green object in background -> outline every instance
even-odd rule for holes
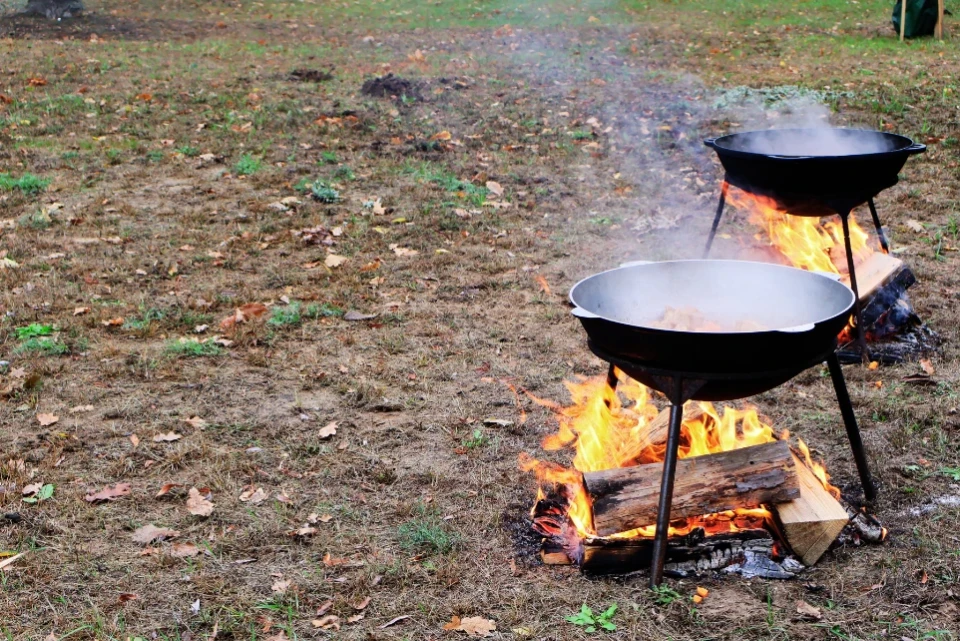
[[[898,0],[893,8],[892,23],[895,31],[899,36],[901,27],[902,2],[906,1],[906,19],[905,38],[913,38],[923,36],[933,35],[937,23],[938,11],[938,4],[937,0]]]

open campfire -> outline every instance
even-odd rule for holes
[[[916,280],[912,272],[904,262],[887,251],[885,239],[874,238],[858,224],[851,212],[848,222],[866,341],[869,345],[871,354],[876,360],[889,363],[918,358],[935,349],[938,342],[936,334],[922,322],[913,309],[907,290]],[[842,226],[835,213],[825,206],[811,201],[786,203],[769,196],[753,193],[725,183],[722,187],[727,203],[747,216],[748,222],[760,228],[754,238],[769,251],[770,259],[807,270],[835,274],[848,286],[851,281],[845,254]],[[857,331],[849,324],[840,337],[840,355],[843,362],[856,362],[860,358],[854,346]]]
[[[665,573],[682,576],[725,568],[749,576],[788,578],[817,561],[854,517],[858,526],[852,536],[881,541],[886,532],[866,514],[846,509],[824,466],[812,458],[805,443],[784,430],[778,434],[753,408],[716,407],[710,402],[689,401],[685,407]],[[649,564],[656,516],[657,493],[664,454],[669,410],[659,410],[654,402],[657,393],[617,371],[618,383],[615,389],[603,375],[566,383],[572,402],[567,406],[527,394],[555,414],[559,429],[542,440],[545,451],[573,451],[572,463],[567,466],[521,454],[520,468],[535,474],[540,485],[532,511],[533,527],[543,537],[542,558],[546,564],[575,564],[592,573],[629,572]]]

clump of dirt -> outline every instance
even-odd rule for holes
[[[326,82],[332,80],[334,76],[331,71],[327,71],[312,69],[304,69],[303,68],[293,70],[289,75],[289,79],[293,81],[306,82]]]
[[[361,91],[364,95],[379,97],[393,98],[403,96],[414,99],[422,100],[419,83],[418,83],[390,73],[388,75],[370,79],[364,82]]]

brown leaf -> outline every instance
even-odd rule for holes
[[[38,493],[43,485],[42,481],[37,483],[25,485],[22,489],[22,495],[27,496]]]
[[[173,543],[171,550],[171,556],[178,558],[184,558],[196,556],[200,553],[199,547],[193,543],[187,542],[183,542],[181,543]]]
[[[925,231],[924,225],[918,221],[914,219],[909,219],[904,223],[908,228],[916,233],[921,233]]]
[[[351,623],[356,623],[364,619],[365,615],[363,614],[359,614],[348,617],[347,622],[353,624]]]
[[[931,376],[935,374],[935,369],[931,361],[927,358],[919,359],[919,363],[921,367],[926,374]]]
[[[119,483],[112,487],[108,486],[99,492],[88,494],[84,500],[91,503],[95,503],[115,500],[120,497],[129,495],[132,491],[132,487],[130,483]]]
[[[316,616],[322,616],[331,608],[333,604],[333,600],[327,600],[319,606],[316,612]]]
[[[412,618],[412,615],[403,615],[396,617],[378,627],[380,629],[385,629],[394,625],[404,620]]]
[[[372,599],[369,595],[362,600],[355,603],[351,603],[351,607],[352,607],[356,610],[361,611],[365,609],[369,605]]]
[[[443,630],[457,630],[466,632],[470,636],[486,637],[490,636],[491,632],[496,630],[496,624],[494,621],[480,617],[467,617],[461,620],[458,616],[453,616],[450,622],[443,626]]]
[[[311,623],[313,627],[326,630],[331,629],[336,630],[340,629],[339,617],[335,615],[327,615],[321,618],[313,620]]]
[[[131,537],[134,542],[140,543],[146,545],[156,540],[160,540],[172,538],[179,536],[180,532],[169,528],[160,528],[152,524],[148,524],[134,531]]]
[[[802,600],[798,600],[796,607],[796,611],[800,616],[800,618],[812,619],[818,621],[822,619],[822,613],[820,609]]]
[[[319,430],[318,434],[319,438],[324,439],[329,438],[337,433],[338,423],[334,421],[329,423],[325,426]]]
[[[116,317],[108,320],[101,321],[101,324],[106,327],[116,327],[124,325],[125,319],[122,317]]]
[[[435,141],[440,140],[451,140],[452,135],[449,131],[445,130],[435,134],[430,137],[430,139]]]
[[[253,486],[248,486],[248,488],[243,491],[239,497],[240,502],[248,502],[254,504],[258,504],[267,498],[267,494],[261,487],[253,488]]]
[[[140,441],[138,435],[134,433],[129,436],[129,439],[134,448],[135,448],[139,445]]]
[[[188,512],[194,515],[206,517],[213,513],[214,504],[203,496],[197,488],[192,487],[189,491],[186,504]]]
[[[358,321],[369,320],[376,317],[378,314],[365,314],[354,310],[350,310],[343,316],[344,320],[351,321]]]
[[[182,438],[182,435],[171,431],[169,432],[156,435],[151,439],[155,442],[171,442],[176,441]]]
[[[133,600],[139,599],[139,595],[132,593],[121,593],[118,597],[119,603],[124,603]]]
[[[162,486],[155,496],[157,498],[164,496],[168,493],[174,488],[180,487],[184,487],[184,485],[179,483],[167,483]]]
[[[49,413],[39,413],[35,416],[40,425],[46,427],[54,424],[58,422],[59,417],[53,414]]]
[[[73,315],[76,316],[83,315],[89,312],[90,312],[90,307],[80,306],[82,307],[76,307],[73,312]]]
[[[292,580],[279,579],[272,584],[271,589],[273,592],[281,594],[285,593],[292,584]]]
[[[207,421],[203,419],[198,416],[193,416],[182,421],[187,424],[188,424],[197,429],[202,429],[209,425]]]
[[[498,183],[494,181],[487,181],[485,185],[488,191],[498,197],[503,195],[504,191],[503,187]]]
[[[288,533],[293,536],[311,536],[317,532],[317,528],[310,526],[304,526]]]
[[[419,254],[418,250],[402,247],[395,243],[387,245],[393,251],[395,255],[400,256],[415,256]]]
[[[229,330],[234,328],[237,324],[261,317],[268,312],[268,308],[264,305],[260,303],[248,303],[234,310],[232,314],[221,320],[220,324],[221,330]]]
[[[324,263],[327,267],[332,268],[338,267],[347,262],[349,258],[340,255],[334,254],[328,254],[325,259]]]

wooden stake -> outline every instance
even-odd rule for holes
[[[936,28],[936,35],[939,40],[943,40],[943,22],[945,10],[945,0],[938,0],[938,18]]]
[[[776,441],[770,443],[680,460],[677,465],[671,518],[699,516],[741,507],[745,508],[791,500],[801,495],[793,457],[786,442]],[[594,525],[598,536],[606,536],[650,525],[656,522],[662,464],[656,463],[631,467],[584,473],[584,486],[593,503]]]
[[[904,42],[905,32],[906,16],[907,0],[901,0],[901,20],[900,37],[900,41]]]
[[[776,505],[773,510],[785,541],[806,566],[814,565],[835,540],[849,520],[848,514],[841,504],[827,491],[809,468],[797,459],[795,463],[800,487],[800,497],[792,501]]]

